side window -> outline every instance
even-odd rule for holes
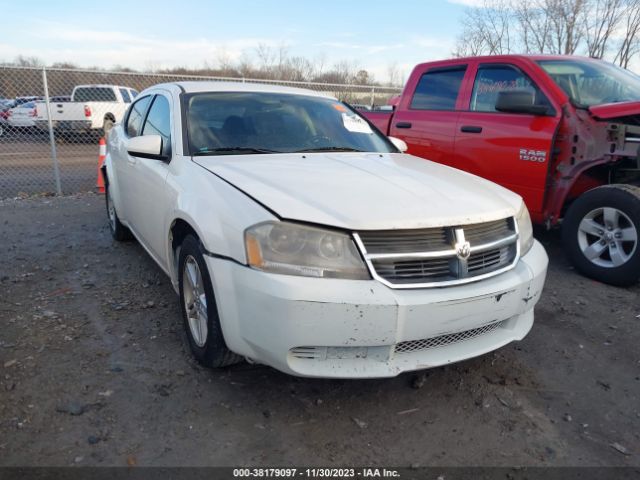
[[[121,88],[119,90],[125,104],[126,103],[131,103],[131,98],[127,89]]]
[[[420,79],[410,105],[410,109],[429,110],[455,110],[455,105],[463,78],[466,71],[466,66],[443,70],[438,70],[426,72]]]
[[[130,108],[125,127],[126,132],[129,137],[134,137],[140,135],[143,120],[151,97],[149,96],[145,96],[134,103]]]
[[[550,102],[535,84],[521,71],[511,66],[505,65],[495,66],[480,66],[476,75],[471,99],[470,110],[484,112],[496,112],[495,106],[499,93],[505,91],[528,91],[534,94],[535,105],[538,105],[551,107]]]
[[[162,144],[163,156],[169,157],[171,152],[170,106],[167,98],[161,95],[157,95],[150,109],[145,123],[143,128],[142,135],[160,135],[163,141]]]
[[[132,99],[135,99],[137,96],[139,92],[133,89],[130,89],[130,91]]]

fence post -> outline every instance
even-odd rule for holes
[[[59,166],[57,156],[54,132],[53,133],[53,128],[51,111],[46,72],[46,68],[43,66],[42,71],[43,83],[46,107],[48,122],[48,127],[51,150],[51,156],[53,164],[53,168],[57,195],[62,195]]]
[[[373,110],[375,103],[375,87],[372,87],[371,90],[371,105],[370,105]]]

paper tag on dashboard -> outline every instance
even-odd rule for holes
[[[372,131],[368,123],[363,119],[357,116],[346,113],[342,113],[342,118],[344,126],[348,131],[356,133],[365,133],[369,134],[373,132]]]

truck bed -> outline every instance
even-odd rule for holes
[[[388,135],[389,131],[389,126],[393,111],[360,111],[359,113],[367,119],[385,135]]]

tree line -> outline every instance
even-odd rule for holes
[[[273,46],[259,43],[253,50],[242,54],[239,59],[234,60],[222,47],[216,57],[204,62],[203,66],[198,68],[179,66],[168,68],[152,68],[137,70],[126,66],[116,65],[108,69],[93,66],[89,70],[101,70],[113,72],[142,73],[154,73],[174,75],[218,76],[225,77],[304,82],[332,83],[337,84],[387,86],[401,86],[404,80],[400,74],[396,62],[387,66],[388,80],[384,82],[378,81],[371,72],[364,68],[355,60],[342,60],[329,65],[326,55],[322,54],[312,59],[302,56],[290,55],[287,45]],[[0,66],[39,67],[46,66],[41,58],[19,55],[12,61],[0,61]],[[49,68],[80,69],[74,62],[65,61],[52,63]]]
[[[462,30],[457,39],[453,55],[461,56],[492,55],[514,53],[581,54],[596,58],[605,58],[627,69],[631,60],[640,50],[640,0],[484,0],[479,7],[470,7],[465,11],[462,21]]]

